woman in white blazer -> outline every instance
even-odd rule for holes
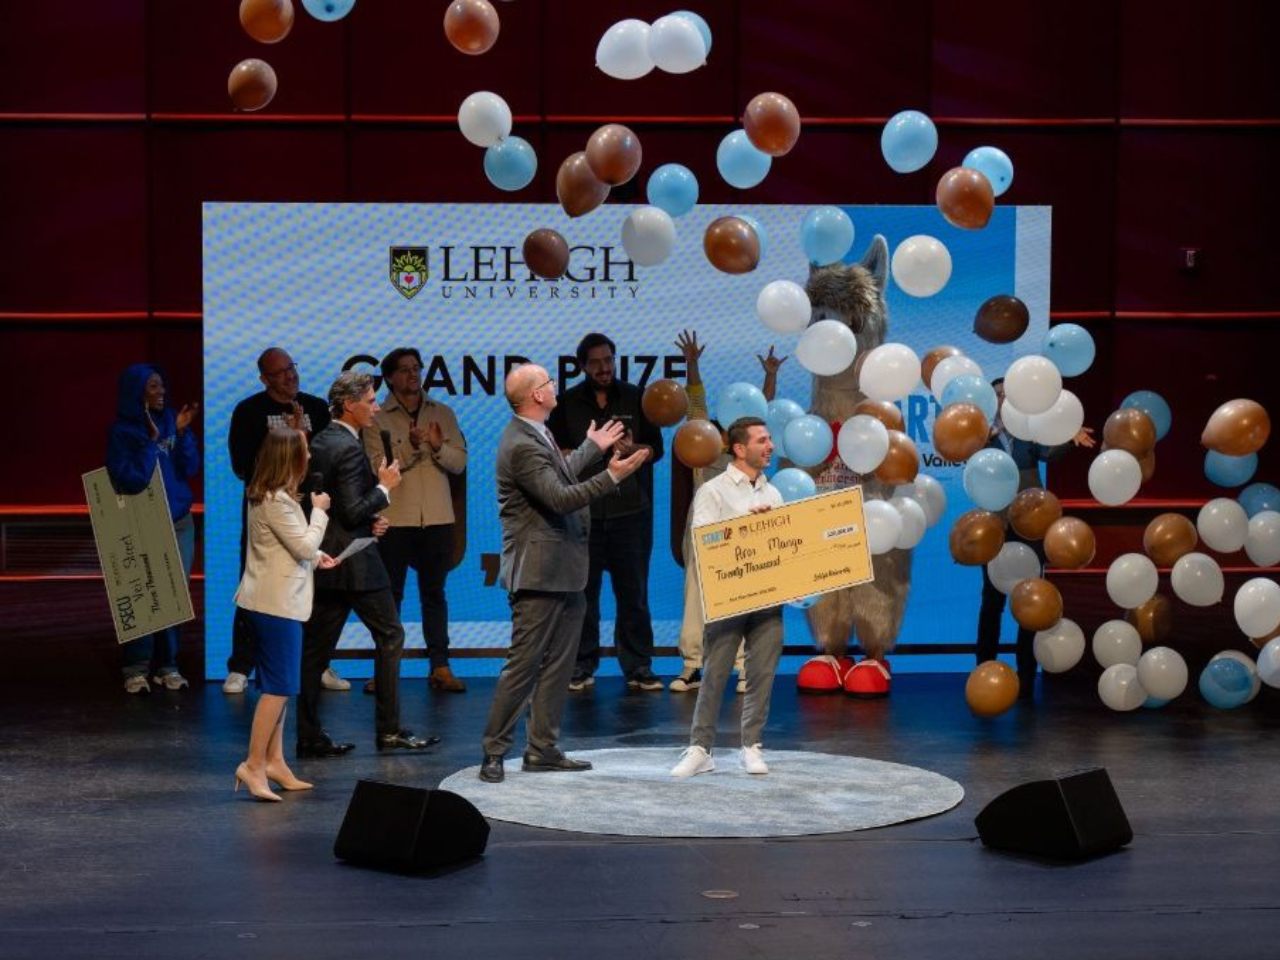
[[[288,698],[300,691],[302,626],[312,612],[314,567],[329,568],[337,563],[318,549],[328,523],[329,495],[312,492],[309,524],[297,499],[297,489],[305,476],[309,457],[305,436],[297,430],[279,428],[270,430],[259,451],[251,480],[246,489],[248,538],[245,571],[234,601],[252,625],[257,645],[257,678],[260,694],[253,718],[247,759],[238,766],[235,775],[236,790],[242,782],[256,799],[281,801],[268,782],[273,781],[286,790],[309,790],[313,785],[296,777],[286,763],[281,743]]]

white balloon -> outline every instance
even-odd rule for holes
[[[1138,607],[1154,596],[1158,587],[1158,573],[1155,565],[1146,555],[1135,553],[1127,553],[1114,560],[1108,569],[1106,577],[1106,589],[1113,602],[1122,608],[1131,609]]]
[[[1004,396],[1021,411],[1031,416],[1047,412],[1054,405],[1062,391],[1062,377],[1055,364],[1047,358],[1039,355],[1028,355],[1015,360],[1007,369],[1004,379]]]
[[[1188,679],[1188,670],[1186,662],[1178,652],[1166,646],[1159,646],[1146,651],[1140,658],[1136,666],[1138,682],[1149,696],[1164,700],[1171,700],[1182,694],[1186,687]]]
[[[1209,548],[1222,553],[1231,553],[1242,549],[1246,545],[1249,528],[1249,519],[1245,510],[1237,501],[1226,498],[1216,498],[1206,503],[1199,512],[1196,524],[1200,538]]]
[[[1265,510],[1256,514],[1249,520],[1245,547],[1247,556],[1253,564],[1259,567],[1268,567],[1280,564],[1280,511]]]
[[[1104,504],[1114,506],[1128,502],[1136,495],[1141,484],[1141,467],[1137,459],[1126,450],[1110,449],[1099,454],[1090,466],[1088,474],[1088,486],[1095,499]]]
[[[1022,580],[1041,577],[1042,571],[1041,563],[1034,550],[1024,543],[1011,541],[1005,543],[997,555],[987,566],[987,573],[993,584],[1000,593],[1007,595]]]
[[[1280,585],[1268,578],[1258,577],[1245,582],[1238,590],[1234,599],[1234,615],[1239,628],[1248,638],[1267,637],[1280,626]]]
[[[1046,631],[1040,631],[1035,635],[1033,646],[1035,659],[1047,673],[1061,673],[1071,669],[1082,659],[1086,646],[1085,638],[1082,630],[1075,622],[1067,618],[1062,618],[1055,626]]]
[[[669,73],[682,74],[690,72],[705,64],[707,54],[705,42],[700,31],[692,20],[682,16],[672,14],[661,17],[653,23],[648,32],[647,45],[650,58],[657,67]]]
[[[1136,666],[1126,663],[1119,663],[1107,668],[1100,677],[1098,683],[1098,693],[1103,703],[1112,710],[1123,712],[1135,710],[1145,703],[1148,695],[1139,682]]]
[[[1099,626],[1092,637],[1092,652],[1099,665],[1105,668],[1122,663],[1136,665],[1142,653],[1142,644],[1140,634],[1133,625],[1123,620],[1110,620]]]
[[[869,552],[873,555],[883,554],[894,548],[902,531],[902,517],[889,502],[882,500],[869,500],[864,505],[864,514]]]
[[[900,514],[902,521],[902,530],[895,544],[896,549],[913,549],[922,539],[928,526],[927,519],[924,509],[919,502],[912,498],[895,496],[889,502]]]
[[[1257,671],[1260,681],[1272,687],[1280,687],[1280,637],[1269,642],[1261,649],[1257,662]]]
[[[1028,425],[1034,441],[1047,446],[1056,446],[1070,442],[1077,434],[1083,425],[1085,416],[1082,403],[1072,391],[1063,389],[1051,408],[1043,413],[1030,416]]]
[[[493,92],[481,91],[470,95],[461,104],[458,115],[459,128],[466,139],[474,145],[487,148],[496,144],[511,133],[513,120],[511,110],[503,98]]]
[[[936,365],[930,380],[930,389],[936,399],[940,401],[945,388],[952,379],[963,374],[972,374],[982,377],[982,371],[980,365],[968,356],[959,355],[945,358]]]
[[[596,52],[596,65],[608,75],[621,80],[632,80],[645,76],[653,69],[654,64],[648,50],[649,23],[636,19],[626,19],[616,23],[605,32],[599,41]]]
[[[881,421],[869,415],[855,415],[843,424],[837,437],[837,448],[840,458],[853,471],[860,474],[870,474],[882,463],[889,449],[889,438],[887,429]]]
[[[1224,591],[1224,578],[1220,567],[1214,559],[1203,553],[1191,552],[1176,560],[1171,572],[1172,589],[1178,598],[1193,606],[1211,606],[1221,601]]]
[[[901,399],[912,393],[920,381],[921,363],[914,351],[903,343],[885,343],[876,347],[867,354],[859,375],[859,386],[865,395],[873,400],[892,401]]]
[[[931,476],[920,473],[911,484],[898,485],[894,490],[894,496],[910,497],[920,503],[924,509],[928,525],[931,527],[939,521],[945,512],[947,503],[945,490],[939,481]]]
[[[841,373],[853,364],[857,351],[856,339],[852,331],[845,323],[835,320],[821,320],[805,329],[795,349],[797,360],[809,372],[822,376],[831,376]]]
[[[1227,658],[1234,659],[1243,664],[1249,672],[1252,684],[1251,691],[1246,703],[1251,701],[1257,696],[1262,684],[1261,678],[1259,677],[1257,663],[1248,655],[1236,650],[1224,650],[1211,658],[1210,662],[1220,659]]]
[[[1034,433],[1032,429],[1030,417],[1006,399],[1000,403],[998,418],[1003,429],[1015,438],[1030,441],[1034,440]]]
[[[775,280],[766,285],[759,293],[756,304],[757,313],[766,326],[776,332],[785,334],[800,333],[809,323],[812,312],[811,302],[803,287],[791,280]]]
[[[655,206],[642,206],[631,212],[623,222],[621,233],[623,247],[632,261],[641,266],[652,266],[663,262],[673,249],[676,239],[676,228],[673,220],[667,212]]]
[[[894,280],[903,291],[914,297],[929,297],[939,292],[949,280],[952,270],[952,259],[946,247],[936,238],[925,235],[914,235],[902,241],[894,251],[891,261],[891,269]]]

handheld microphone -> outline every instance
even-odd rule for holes
[[[380,433],[381,440],[385,457],[384,466],[390,466],[394,459],[391,444],[391,434],[389,430],[383,429]]]
[[[308,480],[307,488],[309,493],[321,493],[323,484],[323,474],[317,471],[310,474]]]

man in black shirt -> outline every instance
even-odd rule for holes
[[[574,673],[568,687],[579,691],[591,685],[600,660],[599,601],[604,571],[609,572],[617,608],[613,643],[629,689],[661,690],[664,684],[652,673],[653,635],[648,600],[648,576],[653,534],[653,464],[663,456],[662,432],[643,415],[640,388],[617,378],[614,373],[615,344],[601,333],[590,333],[577,346],[576,358],[586,375],[582,383],[563,392],[547,423],[561,449],[574,450],[582,443],[592,422],[619,421],[627,432],[614,446],[624,458],[641,446],[651,450],[646,463],[608,495],[591,501],[589,577],[585,592],[587,606]],[[605,460],[599,457],[579,475],[583,480],[605,469]]]

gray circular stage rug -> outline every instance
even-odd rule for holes
[[[572,757],[592,762],[594,769],[580,773],[523,773],[518,752],[508,757],[505,782],[493,785],[478,780],[478,765],[447,777],[439,787],[467,798],[488,818],[540,827],[598,834],[665,837],[776,837],[849,832],[927,817],[951,809],[963,799],[963,787],[944,776],[915,767],[867,759],[801,751],[765,751],[769,775],[748,775],[738,764],[738,750],[716,750],[716,771],[686,779],[671,778],[670,770],[679,759],[680,748],[617,748],[571,752]]]

